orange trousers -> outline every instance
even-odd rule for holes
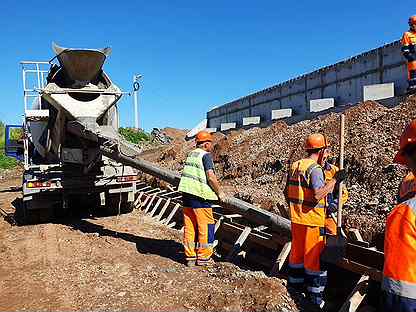
[[[331,217],[327,217],[325,220],[325,233],[328,235],[336,235],[337,233],[337,225],[335,221]]]
[[[416,61],[412,61],[407,63],[408,75],[408,80],[409,88],[415,88],[416,84]]]
[[[321,232],[321,228],[317,226],[309,226],[301,224],[291,223],[291,233],[292,239],[291,252],[289,258],[289,265],[303,265],[304,269],[308,271],[315,272],[320,272],[320,256],[323,250],[325,245],[324,236]]]
[[[412,75],[412,71],[416,71],[416,61],[412,61],[407,63],[408,74],[408,78],[409,80],[412,79],[416,78]]]
[[[215,225],[215,221],[213,215],[212,208],[183,208],[184,226],[184,247],[186,260],[191,260],[195,259],[202,260],[209,260],[213,253],[213,249]]]
[[[297,288],[302,287],[306,287],[307,292],[307,296],[311,303],[316,305],[321,306],[323,302],[323,293],[326,285],[327,277],[327,271],[321,271],[320,258],[322,252],[325,246],[324,229],[317,226],[311,226],[292,223],[291,228],[292,243],[290,256],[289,257],[289,277],[288,281],[291,286]]]

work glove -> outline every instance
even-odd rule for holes
[[[346,180],[347,176],[347,173],[345,169],[340,169],[342,170],[337,171],[334,176],[335,181],[336,179],[337,184],[338,184]]]

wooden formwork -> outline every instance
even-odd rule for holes
[[[248,219],[221,208],[220,206],[214,206],[214,211],[216,240],[216,248],[224,257],[228,261],[235,261],[236,257],[243,257],[245,261],[266,269],[270,270],[271,274],[275,274],[281,271],[290,252],[290,243],[287,238],[281,236],[266,226],[251,223]],[[143,210],[148,215],[157,221],[169,227],[175,227],[179,229],[182,227],[182,207],[181,194],[173,188],[166,190],[151,187],[141,182],[138,186],[135,208]],[[384,258],[383,253],[373,248],[368,247],[369,243],[363,242],[357,230],[353,230],[346,246],[346,256],[336,263],[337,267],[368,277],[373,280],[380,281]]]

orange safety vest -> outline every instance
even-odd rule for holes
[[[416,32],[413,32],[409,31],[404,33],[401,41],[402,45],[401,49],[404,54],[409,53],[415,56],[416,52]],[[410,71],[412,71],[416,70],[416,60],[412,60],[414,61],[408,61],[408,79],[412,79],[415,77],[412,77]]]
[[[415,196],[416,194],[416,181],[415,177],[412,172],[409,172],[406,176],[402,181],[400,185],[399,194],[399,200],[398,198],[399,203],[400,203]]]
[[[403,46],[402,50],[404,50],[407,48],[414,49],[416,45],[416,32],[412,32],[408,31],[403,34],[403,36],[401,42]],[[410,52],[412,52],[411,50]],[[414,50],[413,51],[414,53]]]
[[[386,291],[396,294],[400,296],[409,298],[416,299],[416,197],[414,197],[396,206],[387,218],[385,235],[384,250],[384,254],[385,260],[384,264],[382,288]]]
[[[287,196],[289,202],[291,222],[298,224],[302,224],[312,226],[318,226],[323,227],[325,223],[326,211],[325,212],[326,200],[325,198],[317,202],[314,198],[314,191],[311,184],[311,171],[317,168],[322,170],[321,166],[311,159],[302,159],[292,164],[288,177]]]
[[[325,180],[327,182],[328,182],[333,179],[337,171],[338,173],[339,169],[337,166],[328,163],[324,168]],[[346,188],[344,184],[342,192],[342,203],[344,204],[348,201],[349,195],[347,188]]]

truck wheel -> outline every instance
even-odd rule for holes
[[[105,210],[109,215],[116,215],[120,212],[120,213],[128,213],[132,211],[133,209],[133,205],[132,203],[127,201],[128,194],[127,193],[123,193],[120,200],[120,194],[115,194],[107,195],[106,199],[106,203]],[[120,205],[120,211],[119,210],[119,203]],[[120,202],[121,199],[121,204]]]
[[[15,216],[16,222],[21,225],[34,224],[36,224],[40,222],[39,214],[39,210],[35,209],[30,209],[31,205],[31,201],[24,201],[22,200],[21,204],[16,207]]]

